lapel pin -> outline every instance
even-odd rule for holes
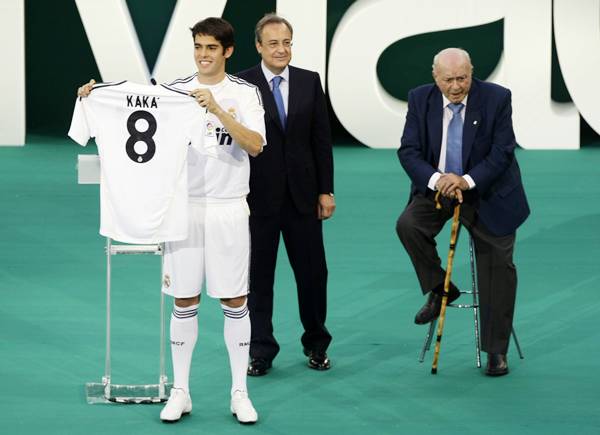
[[[475,120],[474,122],[473,120],[473,125],[477,125],[477,120]]]

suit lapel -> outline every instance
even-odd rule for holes
[[[479,92],[479,88],[476,82],[474,80],[468,97],[468,98],[463,129],[462,152],[462,165],[465,172],[468,170],[467,165],[472,148],[475,136],[478,128],[481,123],[481,110],[480,112],[481,102]]]
[[[442,96],[438,88],[435,87],[429,98],[427,112],[427,126],[428,142],[433,153],[435,167],[437,168],[440,158],[441,143],[442,137],[442,117],[443,113],[442,100]]]
[[[299,99],[300,85],[298,81],[296,71],[294,67],[288,65],[289,72],[288,95],[288,105],[286,126],[289,130],[289,125],[293,122],[299,103]]]
[[[255,72],[258,78],[257,83],[263,99],[264,108],[269,117],[270,118],[274,119],[279,128],[283,131],[283,129],[278,113],[275,101],[270,86],[265,77],[260,64],[255,68]]]

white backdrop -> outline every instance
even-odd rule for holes
[[[504,52],[494,72],[487,79],[509,87],[513,94],[513,120],[519,145],[529,149],[576,149],[580,147],[579,114],[600,135],[600,87],[596,85],[600,64],[600,0],[504,0],[463,0],[460,5],[440,0],[421,0],[417,2],[403,2],[395,0],[357,0],[346,12],[335,31],[329,53],[329,65],[326,71],[326,34],[327,0],[277,0],[277,10],[294,24],[295,30],[294,64],[320,72],[322,81],[328,84],[329,97],[336,115],[344,127],[359,141],[372,148],[397,148],[408,105],[387,93],[377,77],[377,61],[385,49],[397,41],[415,35],[481,25],[504,19]],[[147,84],[151,76],[161,81],[177,76],[179,72],[195,69],[189,52],[189,27],[202,17],[222,15],[228,0],[178,0],[153,71],[149,71],[125,0],[75,0],[103,81],[126,79]],[[0,5],[0,45],[3,59],[9,59],[0,70],[2,91],[0,102],[0,145],[24,144],[25,134],[24,51],[24,0],[1,0]],[[553,25],[559,64],[573,103],[558,103],[551,100],[551,54]]]
[[[25,59],[24,10],[23,0],[1,0],[0,5],[0,55],[2,59],[2,65],[0,69],[0,145],[23,145],[25,141]]]

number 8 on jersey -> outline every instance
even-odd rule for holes
[[[126,143],[126,152],[131,160],[138,163],[145,163],[152,159],[156,150],[156,146],[153,137],[156,132],[157,126],[155,117],[147,111],[139,110],[131,114],[127,120],[127,129],[130,135]],[[145,120],[149,127],[144,131],[139,131],[136,126],[136,123],[141,119]],[[139,153],[134,149],[137,142],[142,142],[146,144],[146,151],[142,154]]]

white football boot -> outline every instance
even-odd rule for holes
[[[169,399],[160,414],[160,420],[167,422],[174,422],[180,419],[182,415],[189,414],[192,410],[192,403],[190,395],[185,390],[178,388],[172,388]]]
[[[243,391],[236,391],[232,395],[230,408],[232,413],[237,419],[239,423],[244,424],[253,424],[258,420],[258,416],[256,411],[251,401],[248,396],[247,392]]]

